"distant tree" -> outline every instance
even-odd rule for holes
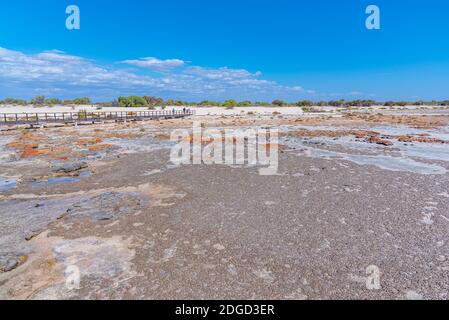
[[[345,105],[345,101],[344,99],[340,99],[342,100],[330,101],[328,102],[329,106],[340,107],[344,106]]]
[[[86,105],[91,104],[90,98],[86,97],[81,97],[83,98],[77,98],[73,100],[73,104],[80,105]]]
[[[248,107],[253,105],[254,104],[250,101],[246,100],[247,101],[242,101],[237,104],[240,107]]]
[[[373,106],[377,104],[377,102],[373,100],[356,100],[352,101],[349,101],[345,102],[345,106],[364,107],[369,107]]]
[[[285,102],[281,100],[275,99],[277,100],[272,101],[272,105],[276,106],[281,107],[285,105]]]
[[[256,106],[269,106],[270,104],[268,102],[258,101],[253,104]]]
[[[301,107],[309,107],[313,105],[314,103],[312,101],[308,100],[302,100],[304,101],[299,101],[294,105]]]
[[[305,112],[311,112],[312,111],[312,107],[308,106],[304,106],[303,108],[302,106],[302,110]]]
[[[161,98],[156,97],[152,96],[145,96],[143,97],[147,103],[149,107],[154,108],[158,106],[162,107],[163,105],[164,107],[165,103],[163,99]]]
[[[43,105],[45,102],[45,96],[37,96],[31,100],[31,104],[36,105]]]
[[[7,98],[3,100],[0,100],[0,104],[15,105],[27,105],[28,103],[28,101],[21,99],[9,98]]]
[[[204,100],[202,101],[197,105],[204,106],[221,106],[222,104],[222,103],[214,101]]]
[[[148,103],[147,102],[143,97],[135,96],[131,96],[127,97],[119,97],[118,100],[119,106],[122,107],[132,108],[137,107],[149,107]]]
[[[165,105],[170,106],[175,106],[176,103],[175,100],[171,99],[169,99],[165,101]]]
[[[45,104],[50,105],[54,105],[61,104],[61,100],[60,100],[56,98],[49,98],[45,100]]]
[[[227,100],[223,102],[222,106],[227,107],[233,107],[237,106],[237,102],[235,100],[231,99],[229,100]]]
[[[314,104],[317,106],[328,106],[330,105],[328,101],[321,101]]]

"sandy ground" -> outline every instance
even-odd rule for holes
[[[170,111],[172,110],[181,111],[185,108],[192,110],[194,110],[197,116],[245,115],[249,113],[253,113],[263,115],[281,114],[282,115],[299,115],[303,114],[303,109],[296,107],[290,107],[286,108],[276,107],[237,107],[230,109],[222,107],[181,107],[177,106],[175,107],[166,107],[165,110]],[[83,110],[90,112],[126,112],[131,110],[134,111],[149,111],[148,108],[134,108],[106,107],[100,108],[94,105],[68,106],[39,107],[29,106],[14,106],[4,105],[0,107],[0,113],[42,113],[77,112]],[[161,108],[157,108],[154,110],[162,110]]]
[[[299,107],[236,107],[231,109],[222,107],[181,107],[177,106],[173,107],[169,106],[164,110],[172,110],[181,111],[185,108],[195,111],[196,116],[240,116],[249,114],[264,115],[264,116],[275,115],[298,116],[304,114],[303,109]],[[90,112],[123,112],[132,110],[127,108],[113,107],[106,107],[100,108],[95,105],[67,106],[58,105],[51,107],[35,107],[31,105],[27,106],[0,105],[0,113],[43,113],[66,112],[77,112],[83,110]],[[437,113],[442,110],[447,110],[447,107],[423,106],[388,107],[378,106],[374,106],[370,108],[362,107],[352,108],[351,110],[362,112],[373,113],[379,112],[386,113],[399,113],[404,111],[418,113]],[[330,107],[315,107],[313,108],[322,113],[328,113],[337,114],[342,111],[350,111],[349,109]],[[132,108],[133,111],[148,111],[148,108]],[[156,108],[156,110],[161,110],[161,108]]]
[[[435,115],[417,116],[415,110],[394,115],[357,113],[328,115],[203,115],[187,119],[26,130],[8,130],[0,134],[0,298],[11,299],[449,299],[449,112],[441,110]],[[173,129],[191,128],[193,121],[201,121],[204,128],[228,129],[269,128],[279,130],[279,166],[277,175],[262,176],[257,166],[215,165],[174,165],[168,156],[174,143],[168,139]],[[367,287],[373,268],[379,271],[379,288]],[[78,270],[80,275],[79,288],[72,288],[73,270]]]

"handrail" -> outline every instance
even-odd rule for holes
[[[70,112],[41,112],[33,113],[29,112],[19,113],[0,113],[0,124],[20,124],[59,123],[57,122],[67,123],[85,121],[116,120],[137,120],[145,118],[178,118],[190,116],[195,114],[194,110],[154,111],[130,111],[94,111],[90,112],[86,111]]]

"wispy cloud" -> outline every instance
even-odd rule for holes
[[[198,76],[204,78],[212,80],[219,80],[230,81],[234,80],[243,79],[255,78],[261,75],[261,73],[257,72],[253,74],[243,69],[230,69],[226,67],[215,69],[211,69],[195,66],[187,69],[185,73]]]
[[[144,58],[135,60],[128,60],[122,61],[122,63],[132,65],[139,67],[146,68],[158,71],[167,71],[177,67],[183,66],[185,63],[185,61],[178,59],[172,59],[162,60],[157,58],[151,57],[146,57],[148,58]]]
[[[178,59],[162,60],[155,58],[121,61],[127,64],[142,68],[142,71],[149,69],[162,72],[151,76],[141,72],[135,72],[115,66],[105,67],[95,61],[56,50],[46,51],[34,54],[29,54],[0,47],[0,95],[8,96],[10,92],[26,97],[39,92],[53,92],[59,95],[87,95],[99,99],[112,99],[119,95],[136,94],[159,95],[167,97],[190,99],[223,99],[228,98],[245,99],[298,97],[308,91],[299,86],[284,86],[270,80],[262,79],[262,72],[250,72],[244,69],[234,69],[226,67],[216,68],[208,68],[197,66],[188,66],[185,61]]]

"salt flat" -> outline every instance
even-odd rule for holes
[[[260,115],[244,108],[245,114],[215,114],[209,112],[186,119],[25,130],[9,130],[0,133],[1,166],[0,219],[0,297],[8,299],[76,298],[119,299],[396,299],[448,299],[449,277],[449,200],[447,196],[449,163],[448,116],[432,114],[417,117],[416,110],[402,111],[397,115],[359,112],[327,114],[273,114],[272,109],[258,108]],[[257,166],[215,165],[174,165],[169,158],[174,142],[169,139],[171,131],[180,128],[191,129],[194,121],[203,123],[203,128],[228,129],[268,127],[279,130],[279,167],[276,175],[261,176]],[[66,285],[66,270],[77,267],[81,276],[79,289],[74,290]],[[380,288],[372,290],[367,287],[369,266],[380,269]]]

